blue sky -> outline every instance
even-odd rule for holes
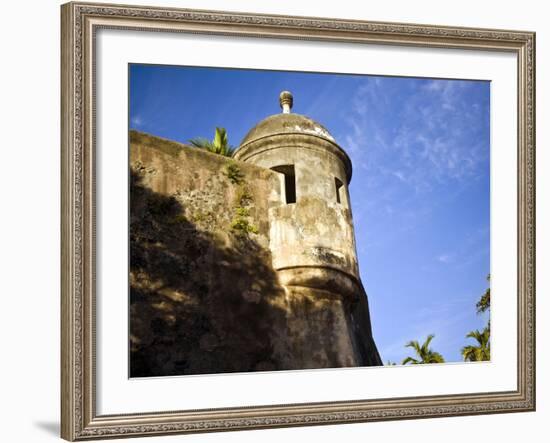
[[[475,304],[487,287],[486,277],[489,272],[490,224],[489,200],[490,82],[451,80],[206,68],[130,65],[130,128],[185,143],[197,136],[212,138],[216,126],[226,127],[231,145],[237,146],[249,129],[266,116],[280,112],[278,96],[282,90],[290,90],[294,96],[293,112],[306,115],[322,123],[351,157],[354,169],[350,189],[361,277],[368,294],[374,337],[383,361],[399,362],[410,353],[403,345],[411,339],[423,341],[430,332],[436,336],[431,345],[449,361],[461,361],[460,349],[472,340],[464,338],[468,331],[485,327],[489,315],[476,315]]]

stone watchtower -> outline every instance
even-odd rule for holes
[[[352,174],[352,165],[349,157],[322,125],[306,116],[291,113],[293,98],[290,92],[285,91],[280,94],[281,113],[267,117],[250,130],[234,155],[235,159],[273,170],[280,174],[280,189],[274,190],[281,196],[279,205],[269,208],[270,244],[273,266],[287,294],[288,307],[288,342],[292,348],[285,366],[292,368],[382,365],[372,337],[367,298],[361,282],[358,268],[353,223],[348,188]]]

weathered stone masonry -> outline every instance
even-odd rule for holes
[[[265,118],[249,132],[231,159],[134,131],[130,134],[131,197],[130,232],[130,345],[131,376],[143,376],[382,365],[372,336],[367,298],[359,277],[348,185],[351,179],[352,166],[348,156],[323,126],[307,117],[291,113],[292,97],[286,92],[280,95],[283,113]]]

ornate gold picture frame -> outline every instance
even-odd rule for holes
[[[69,441],[106,438],[282,427],[527,411],[535,411],[535,34],[530,32],[313,18],[100,4],[73,2],[61,7],[62,34],[61,47],[62,102],[61,129],[62,168],[61,189],[62,208],[61,397],[61,436]],[[180,33],[234,37],[248,37],[340,43],[372,44],[429,48],[462,49],[513,53],[517,58],[517,196],[517,389],[506,391],[340,401],[184,410],[167,410],[140,414],[130,410],[116,415],[97,415],[96,356],[96,251],[99,246],[96,234],[96,187],[98,178],[95,161],[96,145],[96,34],[99,29],[126,31]]]

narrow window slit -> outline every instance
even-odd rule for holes
[[[342,194],[345,192],[345,188],[343,187],[343,183],[337,178],[335,176],[335,181],[336,199],[337,203],[339,203],[341,204],[344,199]]]
[[[284,189],[285,203],[287,204],[296,203],[296,185],[295,172],[294,165],[282,165],[271,168],[273,170],[283,175],[284,177]]]

